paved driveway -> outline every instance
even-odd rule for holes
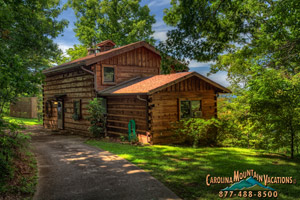
[[[38,129],[33,132],[39,133],[33,136],[32,142],[38,163],[39,175],[37,190],[33,199],[44,200],[50,200],[68,199],[76,200],[83,199],[87,200],[102,199],[142,200],[153,199],[179,199],[175,194],[154,178],[139,168],[125,160],[111,153],[84,144],[84,139],[78,136],[53,134],[48,133],[42,129]]]

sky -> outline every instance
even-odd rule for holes
[[[167,39],[166,32],[172,28],[164,24],[163,18],[164,14],[163,10],[170,7],[170,0],[142,0],[141,3],[142,6],[147,4],[150,10],[150,14],[155,15],[156,22],[152,27],[155,32],[152,36],[157,40],[163,41]],[[73,47],[74,44],[79,44],[79,42],[75,35],[75,32],[72,30],[75,28],[74,23],[76,19],[75,15],[72,9],[69,8],[62,13],[59,17],[59,19],[67,19],[69,22],[69,24],[61,35],[54,40],[65,53],[66,49]],[[206,76],[210,69],[210,65],[213,62],[203,63],[197,62],[193,60],[189,64],[190,71],[195,71],[205,76]],[[226,81],[227,76],[227,72],[219,72],[208,77],[218,83],[224,86],[229,86],[227,79]],[[62,3],[64,3],[68,0],[62,0]]]

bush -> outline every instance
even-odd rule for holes
[[[173,124],[173,127],[178,138],[179,137],[180,138],[182,142],[193,146],[193,147],[197,147],[199,145],[206,145],[213,146],[217,144],[218,128],[221,124],[220,121],[214,118],[210,119],[195,118],[191,118],[189,119],[183,119]]]
[[[106,125],[106,121],[105,106],[103,103],[103,99],[101,98],[94,98],[93,100],[89,102],[88,109],[89,115],[88,120],[90,121],[91,125],[91,126],[89,129],[90,132],[96,137],[102,137],[106,136],[106,131],[105,129]]]

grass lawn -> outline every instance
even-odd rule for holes
[[[30,126],[37,125],[42,125],[43,123],[43,121],[42,120],[38,121],[38,119],[34,118],[36,119],[21,118],[11,117],[8,116],[4,117],[4,119],[9,121],[10,122],[19,123],[17,124],[22,124]]]
[[[288,177],[292,176],[295,179],[300,181],[300,160],[292,161],[282,156],[274,154],[268,154],[263,151],[240,148],[199,148],[179,147],[155,145],[153,146],[133,146],[124,144],[104,142],[103,141],[89,140],[87,144],[112,152],[144,169],[163,183],[173,191],[180,197],[186,199],[218,199],[218,192],[231,184],[212,184],[209,188],[206,184],[206,176],[209,174],[214,177],[232,177],[235,169],[241,172],[252,169],[261,175],[265,174],[274,177]],[[278,199],[300,199],[300,182],[295,184],[269,184],[268,186],[272,187],[278,191]]]

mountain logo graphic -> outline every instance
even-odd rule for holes
[[[265,191],[267,190],[274,191],[276,190],[272,188],[264,185],[259,182],[256,180],[251,176],[245,180],[242,180],[238,182],[233,184],[230,186],[223,189],[222,190],[222,191],[226,191],[243,190],[260,191]]]

